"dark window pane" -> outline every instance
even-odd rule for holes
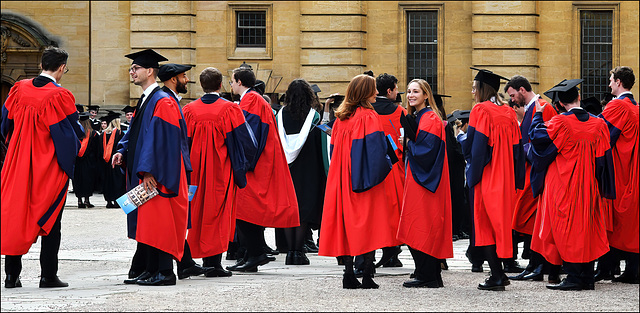
[[[598,99],[602,98],[604,93],[609,92],[608,83],[609,75],[609,71],[612,67],[612,50],[613,40],[612,36],[613,22],[613,11],[607,10],[592,11],[586,10],[580,11],[581,35],[581,77],[584,81],[581,87],[582,98],[585,99],[593,96]]]
[[[237,11],[237,27],[236,31],[237,37],[237,47],[266,47],[266,11],[251,11],[247,12]]]
[[[407,83],[413,79],[418,78],[426,80],[430,85],[434,93],[437,93],[437,11],[416,11],[414,12],[408,12],[407,65]]]

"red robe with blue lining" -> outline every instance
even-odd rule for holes
[[[65,204],[69,179],[73,176],[75,159],[80,147],[80,138],[85,136],[78,122],[78,115],[75,105],[75,99],[70,91],[51,81],[42,87],[35,87],[32,79],[18,81],[12,88],[2,108],[2,123],[0,128],[3,136],[8,142],[8,149],[1,176],[1,255],[25,255],[38,237],[48,235]]]
[[[334,124],[331,137],[332,153],[327,182],[320,233],[319,255],[327,256],[360,255],[380,248],[399,245],[400,241],[396,239],[398,223],[389,209],[390,202],[383,182],[391,170],[392,163],[387,153],[387,142],[382,127],[374,110],[359,107],[352,116],[344,120],[337,119]]]
[[[300,225],[297,199],[292,179],[277,130],[275,116],[271,107],[260,94],[254,91],[249,91],[241,98],[240,107],[244,112],[245,118],[253,133],[258,147],[256,158],[252,159],[247,174],[247,186],[237,192],[238,205],[236,218],[254,224],[266,227],[283,228],[296,227]]]
[[[417,116],[418,128],[416,142],[409,141],[407,145],[407,177],[405,183],[403,205],[398,228],[398,239],[412,248],[423,252],[438,259],[453,258],[452,231],[452,212],[449,173],[445,142],[446,138],[444,123],[436,113],[427,108],[420,111]]]
[[[638,151],[639,141],[639,107],[628,98],[623,99],[616,99],[609,102],[600,116],[606,121],[609,130],[613,161],[615,172],[616,198],[613,200],[605,199],[605,205],[609,212],[607,217],[612,219],[609,236],[609,242],[612,247],[628,252],[639,253],[639,223],[640,219],[639,214],[639,188],[640,175],[639,164],[640,156]]]
[[[499,106],[489,101],[485,101],[474,106],[470,114],[469,128],[466,139],[462,144],[465,157],[470,164],[467,173],[467,180],[469,187],[470,204],[473,209],[473,213],[475,246],[483,246],[496,245],[497,254],[499,258],[512,258],[512,221],[516,198],[516,188],[522,189],[524,184],[524,154],[520,140],[521,136],[515,113],[510,107],[505,105]]]
[[[177,260],[182,259],[188,223],[188,185],[187,176],[191,171],[185,122],[180,107],[174,98],[157,87],[146,99],[144,104],[136,111],[129,130],[118,144],[118,150],[126,161],[127,175],[127,191],[142,183],[143,172],[151,173],[156,180],[159,194],[127,215],[129,237],[170,254]]]
[[[244,188],[247,183],[245,175],[249,164],[248,160],[254,157],[250,155],[256,151],[249,134],[243,113],[238,105],[213,94],[208,94],[186,105],[183,110],[191,145],[190,154],[192,167],[191,180],[198,187],[191,202],[191,226],[187,238],[193,258],[209,257],[227,251],[229,241],[233,241],[236,216],[236,193],[239,188]]]

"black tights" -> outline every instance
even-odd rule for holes
[[[302,251],[305,242],[307,230],[307,224],[302,222],[301,222],[299,227],[285,228],[284,230],[286,238],[289,251]]]

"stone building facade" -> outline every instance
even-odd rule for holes
[[[535,92],[541,93],[563,79],[585,78],[591,86],[583,86],[583,91],[595,94],[607,89],[609,68],[625,64],[640,74],[640,64],[638,19],[639,5],[636,1],[281,1],[2,1],[2,100],[15,80],[37,76],[39,53],[46,45],[54,44],[70,52],[69,71],[61,83],[73,92],[78,103],[118,109],[127,104],[134,105],[142,90],[131,83],[128,73],[130,61],[123,55],[146,48],[153,48],[173,62],[194,65],[188,75],[191,80],[183,105],[204,94],[197,81],[199,72],[210,65],[227,74],[244,62],[251,65],[266,85],[266,92],[283,94],[291,80],[301,77],[319,85],[322,99],[335,92],[344,94],[349,79],[370,69],[376,75],[387,72],[398,77],[400,91],[412,77],[425,77],[438,93],[453,96],[445,100],[447,111],[472,107],[471,82],[475,74],[469,66],[486,68],[507,77],[517,74],[525,75],[533,84]],[[239,36],[246,25],[248,34],[258,35],[260,43],[254,44]],[[227,76],[222,88],[230,90]],[[637,83],[631,91],[639,95]]]

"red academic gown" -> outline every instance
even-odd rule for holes
[[[117,151],[123,154],[127,169],[127,191],[141,183],[144,171],[150,173],[156,178],[159,194],[127,215],[129,237],[170,254],[177,260],[182,259],[188,223],[188,187],[187,176],[191,170],[187,140],[186,127],[179,104],[171,96],[157,87],[147,98],[141,108],[135,113],[131,127],[119,143]]]
[[[467,174],[467,180],[469,187],[470,203],[473,208],[475,246],[496,245],[497,254],[499,258],[512,258],[512,221],[516,198],[516,188],[522,189],[524,182],[524,159],[520,134],[515,113],[508,105],[499,106],[489,101],[485,101],[474,106],[470,114],[469,128],[467,138],[462,145],[465,157],[470,164]]]
[[[397,106],[396,110],[390,115],[379,115],[379,120],[385,134],[386,135],[390,135],[398,148],[395,151],[399,161],[394,164],[391,172],[384,181],[385,187],[391,207],[394,220],[399,221],[399,216],[402,209],[405,178],[405,167],[403,159],[403,148],[399,140],[400,133],[398,128],[401,128],[400,118],[404,113],[406,116],[406,110],[401,106]]]
[[[546,260],[559,266],[562,262],[581,263],[591,262],[609,251],[605,221],[601,207],[601,196],[615,196],[612,159],[610,155],[608,130],[603,120],[595,117],[580,109],[574,109],[569,112],[558,115],[544,123],[539,112],[535,114],[530,133],[532,145],[528,156],[532,160],[531,181],[534,196],[540,195],[539,209],[532,238],[531,248],[544,256]]]
[[[387,145],[384,133],[374,110],[359,107],[351,117],[345,120],[335,120],[331,135],[332,155],[327,181],[320,234],[319,255],[327,256],[360,255],[384,247],[396,246],[401,243],[396,239],[398,220],[392,217],[386,186],[383,182],[391,170],[393,164],[387,154]]]
[[[254,91],[250,90],[241,99],[240,106],[244,113],[248,124],[251,128],[258,147],[256,157],[252,160],[247,173],[247,185],[244,189],[238,190],[237,197],[238,205],[236,218],[240,220],[265,227],[282,228],[296,227],[300,225],[298,206],[294,186],[277,130],[275,117],[270,106],[261,95]]]
[[[409,141],[407,145],[407,178],[405,182],[403,205],[398,230],[397,239],[411,247],[438,259],[444,259],[453,257],[451,196],[449,178],[449,171],[445,143],[446,137],[444,123],[431,109],[423,109],[417,114],[418,128],[416,142]]]
[[[18,81],[12,88],[2,108],[2,118],[1,129],[3,137],[8,141],[8,148],[1,175],[1,255],[25,255],[38,237],[48,235],[65,204],[69,178],[73,176],[75,159],[80,147],[80,139],[85,135],[78,123],[78,115],[75,105],[75,99],[70,91],[53,82],[48,83],[42,87],[36,87],[32,84],[33,79]]]
[[[638,152],[639,140],[639,106],[633,104],[629,98],[616,99],[609,102],[600,116],[605,120],[609,129],[610,141],[615,172],[615,180],[616,198],[612,200],[605,199],[607,207],[612,215],[612,230],[609,234],[609,242],[612,247],[628,252],[639,253],[639,204],[639,183],[640,179],[639,162],[640,156]]]
[[[525,180],[524,189],[516,191],[516,202],[512,225],[513,229],[521,233],[531,235],[533,232],[538,204],[538,199],[533,197],[530,179],[530,174],[531,166],[530,162],[526,162],[525,175]],[[520,126],[521,136],[521,140],[526,154],[530,146],[530,142],[528,134],[533,118],[536,109],[534,104],[531,104],[527,111]],[[539,99],[540,106],[545,106],[542,115],[544,121],[547,121],[557,114],[554,108],[549,103],[542,99]]]
[[[251,153],[255,153],[255,148],[249,134],[243,113],[238,105],[213,94],[208,94],[199,99],[186,105],[183,110],[191,145],[190,155],[192,167],[191,182],[198,186],[191,203],[191,226],[187,238],[193,258],[201,258],[216,255],[226,251],[229,243],[233,238],[235,230],[236,208],[236,193],[239,188],[244,188],[247,184],[245,176]]]

